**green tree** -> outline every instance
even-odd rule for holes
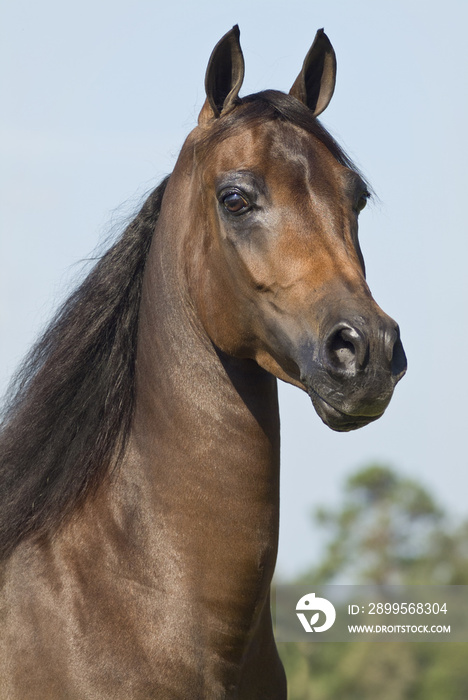
[[[468,521],[453,529],[441,508],[425,487],[387,467],[374,464],[350,476],[345,485],[341,503],[337,509],[320,508],[314,515],[315,524],[325,529],[328,537],[323,558],[295,583],[448,584],[468,585]],[[358,643],[279,644],[288,677],[290,700],[423,700],[466,700],[468,696],[468,667],[466,663],[467,645],[452,643]]]
[[[443,513],[425,488],[412,480],[400,477],[394,470],[378,465],[372,465],[351,476],[345,484],[343,501],[337,510],[322,508],[315,513],[315,522],[329,532],[328,543],[324,558],[320,564],[307,573],[307,578],[316,582],[324,582],[394,584],[423,582],[428,573],[426,569],[429,561],[433,564],[432,554],[442,534]]]

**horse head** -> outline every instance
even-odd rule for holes
[[[206,332],[216,347],[231,357],[252,359],[271,374],[308,392],[321,419],[334,430],[353,430],[379,418],[389,403],[395,386],[406,370],[406,361],[397,324],[377,306],[366,283],[364,263],[358,240],[358,218],[370,195],[367,183],[316,118],[328,105],[335,88],[336,62],[334,50],[323,30],[319,30],[289,95],[272,90],[239,98],[245,67],[236,26],[215,46],[206,71],[206,100],[199,117],[199,124],[187,141],[192,152],[191,205],[198,226],[189,245],[188,277],[191,295]]]

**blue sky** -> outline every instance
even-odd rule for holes
[[[321,503],[335,504],[347,473],[374,460],[391,465],[426,484],[454,516],[467,516],[468,464],[466,453],[466,372],[468,277],[466,273],[468,240],[466,219],[468,92],[467,3],[462,0],[441,3],[404,0],[385,2],[330,0],[320,3],[291,1],[166,3],[123,0],[71,4],[49,0],[37,4],[9,0],[1,9],[0,50],[2,109],[0,120],[1,203],[0,210],[0,383],[2,388],[41,328],[81,274],[79,261],[87,257],[114,227],[138,207],[144,194],[171,170],[184,139],[194,125],[204,98],[203,84],[206,65],[214,44],[233,24],[238,23],[247,67],[243,94],[266,88],[290,89],[318,27],[325,27],[338,55],[338,80],[335,97],[321,119],[353,156],[374,187],[379,199],[361,215],[361,238],[371,289],[382,308],[399,322],[410,367],[383,419],[355,433],[340,436],[326,428],[315,414],[308,398],[298,390],[282,384],[282,498],[279,572],[288,575],[300,571],[319,552],[320,536],[311,526],[310,509]]]

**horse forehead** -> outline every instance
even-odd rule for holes
[[[290,175],[292,184],[296,184],[298,179],[305,180],[310,183],[318,178],[325,183],[342,177],[340,171],[344,169],[316,136],[293,124],[279,120],[260,120],[243,127],[238,127],[220,141],[205,162],[205,171],[208,178],[215,178],[220,172],[237,170],[251,170],[265,175],[280,175],[278,182],[285,186],[287,185],[286,174]]]

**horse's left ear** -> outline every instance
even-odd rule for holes
[[[321,28],[317,32],[313,43],[304,61],[302,69],[292,87],[290,93],[310,108],[316,117],[327,108],[334,92],[336,77],[336,58],[334,50],[326,34]]]
[[[205,87],[207,98],[199,116],[199,124],[203,124],[211,119],[216,118],[230,110],[237,102],[238,95],[244,79],[244,61],[239,39],[240,33],[239,28],[236,24],[216,45],[211,55],[208,65],[205,78]]]

